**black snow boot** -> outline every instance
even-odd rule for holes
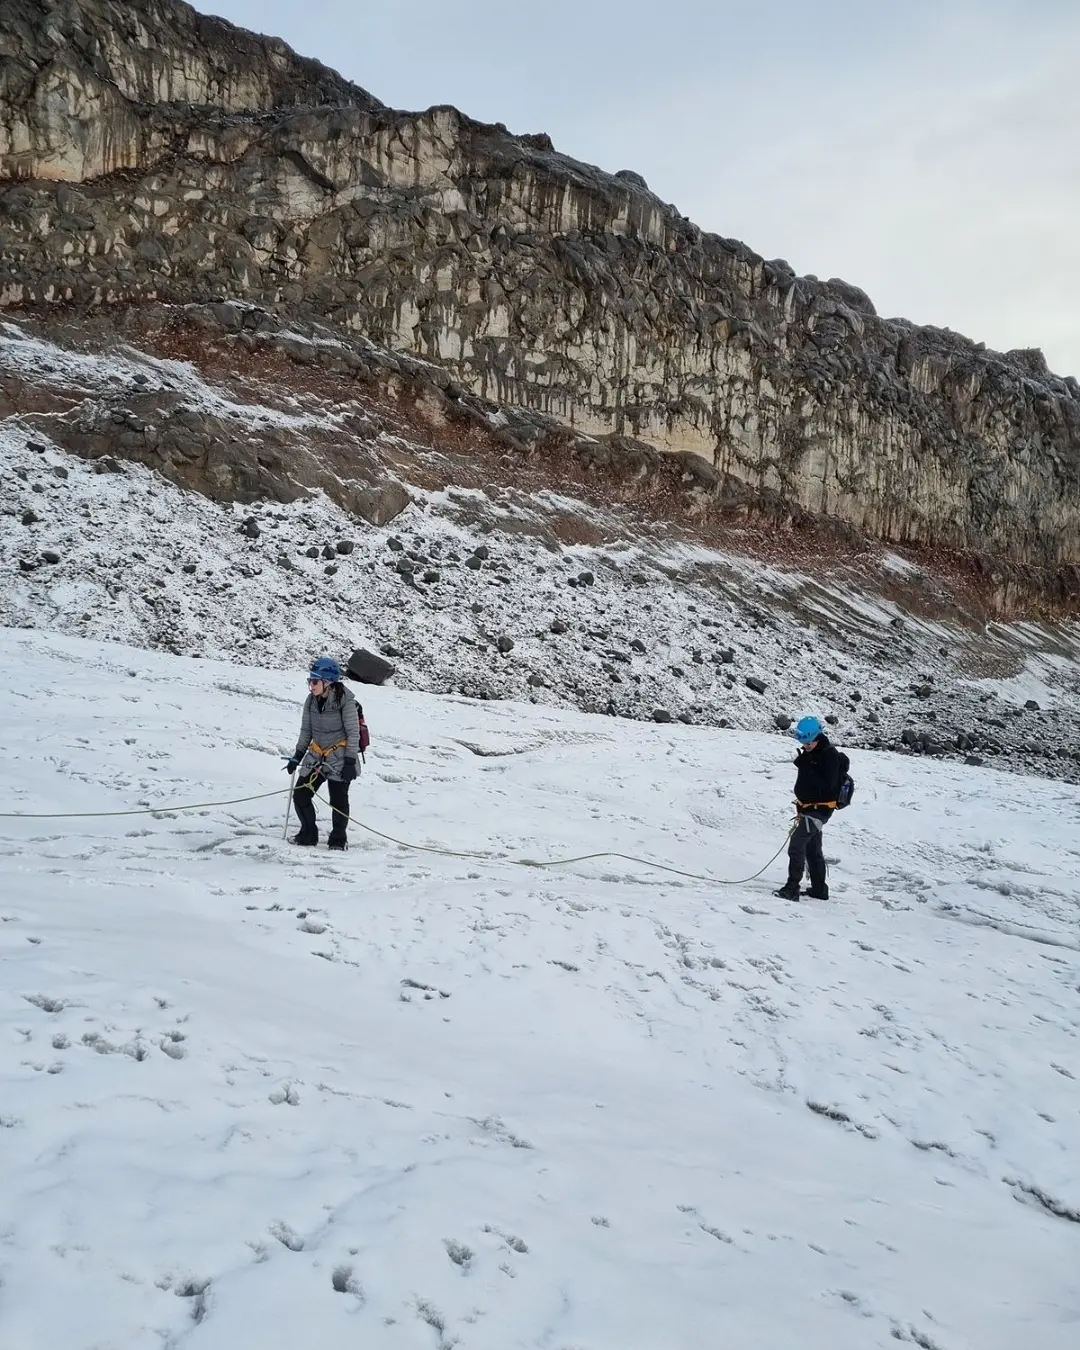
[[[318,834],[313,835],[307,834],[302,830],[291,838],[290,842],[296,845],[305,846],[314,846],[318,844]]]
[[[788,882],[773,893],[778,897],[795,901],[800,898],[800,890],[798,884],[793,884]]]
[[[809,898],[820,900],[829,900],[829,889],[826,884],[825,886],[812,886],[803,894]]]
[[[332,836],[328,840],[328,848],[332,850],[341,851],[346,851],[348,847],[347,841],[342,838],[336,838]]]

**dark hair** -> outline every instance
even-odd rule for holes
[[[324,693],[318,697],[325,699],[332,697],[334,702],[335,706],[339,708],[343,705],[346,689],[344,685],[341,681],[330,682],[324,681],[326,685],[326,689]],[[309,697],[317,697],[312,695],[309,690]]]

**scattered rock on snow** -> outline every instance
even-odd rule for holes
[[[349,658],[346,667],[346,673],[357,682],[374,685],[381,685],[394,674],[395,667],[383,658],[365,649],[355,649]]]

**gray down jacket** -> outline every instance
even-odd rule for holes
[[[328,780],[339,780],[345,758],[359,759],[359,718],[355,697],[349,689],[342,685],[339,692],[335,688],[319,699],[308,693],[303,709],[301,730],[293,758],[302,759],[298,773],[298,781],[319,770]]]

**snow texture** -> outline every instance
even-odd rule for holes
[[[792,778],[789,742],[759,733],[636,723],[518,702],[485,702],[385,688],[363,692],[374,745],[352,801],[360,820],[401,840],[480,856],[411,851],[353,826],[347,855],[282,843],[284,797],[178,814],[167,807],[280,790],[303,695],[297,675],[42,632],[0,629],[0,722],[9,769],[5,811],[48,816],[0,821],[0,1344],[7,1350],[211,1350],[372,1347],[389,1350],[652,1350],[715,1346],[863,1350],[909,1343],[927,1350],[1075,1350],[1080,1334],[1080,851],[1075,840],[1080,788],[946,763],[865,752],[855,758],[860,798],[826,827],[833,900],[792,904],[774,897],[784,861],[745,883],[783,843]],[[546,869],[524,864],[605,850],[717,878],[707,883],[613,856]],[[152,505],[141,470],[100,481],[145,510]],[[142,809],[150,815],[88,819],[61,813]]]

